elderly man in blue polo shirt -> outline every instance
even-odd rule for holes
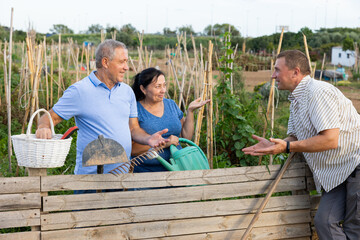
[[[167,141],[161,135],[167,132],[167,128],[150,136],[140,127],[138,123],[136,101],[135,96],[131,88],[127,84],[123,83],[124,75],[128,69],[128,51],[123,43],[113,40],[106,40],[98,46],[95,54],[97,70],[92,72],[89,76],[70,86],[59,100],[49,112],[55,125],[62,121],[75,117],[76,124],[79,128],[77,143],[77,152],[75,174],[96,174],[96,166],[86,167],[82,167],[82,154],[87,144],[96,139],[100,135],[115,140],[123,146],[129,158],[131,153],[131,141],[133,140],[139,143],[149,145],[153,147],[161,145]],[[39,121],[36,136],[39,138],[47,139],[51,138],[50,123],[48,117],[42,116]],[[104,166],[104,174],[118,166],[120,164],[109,164]]]

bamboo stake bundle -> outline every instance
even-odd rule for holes
[[[27,37],[26,40],[27,47],[28,61],[30,73],[30,83],[31,89],[33,88],[34,76],[35,72],[34,68],[33,55],[33,50],[32,43],[29,37]]]
[[[175,71],[175,69],[171,60],[170,58],[169,60],[170,64],[173,71],[174,75],[177,85],[174,85],[174,92],[176,92],[175,86],[177,86],[180,91],[179,95],[180,94],[182,96],[181,87],[177,77],[177,75]],[[185,106],[184,99],[183,97],[180,98],[183,105]],[[180,102],[179,105],[180,107]]]
[[[272,107],[272,112],[274,112],[274,107],[273,102],[274,96],[273,98],[275,86],[275,80],[273,77],[271,80],[271,85],[270,90],[268,103],[267,110],[264,122],[264,127],[262,137],[265,138],[267,126],[268,123],[267,120],[269,116],[270,107]],[[284,29],[283,27],[280,37],[277,51],[277,55],[280,53],[282,44]],[[261,155],[259,158],[259,165],[261,165],[262,157]],[[271,126],[273,126],[273,123],[274,119],[272,118],[271,122]],[[270,161],[272,164],[272,154],[270,157]],[[274,63],[270,64],[272,65],[271,67],[273,70],[273,65]],[[273,131],[273,127],[272,130],[270,131]],[[272,115],[273,117],[273,114]]]
[[[324,53],[322,63],[320,75],[320,80],[319,78],[320,82],[322,79],[323,71],[326,57],[326,53]]]

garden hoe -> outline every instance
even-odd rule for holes
[[[125,162],[129,161],[123,146],[114,140],[108,138],[104,138],[104,135],[99,135],[97,139],[89,143],[85,148],[82,157],[82,167],[89,166],[97,166],[97,173],[102,175],[103,171],[103,165],[107,164],[111,164]]]

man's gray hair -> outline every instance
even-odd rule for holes
[[[113,58],[115,53],[115,49],[119,48],[126,49],[127,49],[125,44],[121,42],[115,40],[109,39],[107,39],[98,46],[95,53],[96,67],[99,68],[97,69],[102,68],[102,59],[105,57],[112,61]]]

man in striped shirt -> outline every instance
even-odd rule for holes
[[[290,90],[290,116],[288,124],[288,137],[284,139],[265,139],[254,135],[253,138],[260,142],[243,150],[245,154],[257,155],[276,154],[286,152],[302,152],[309,166],[313,173],[317,191],[323,190],[321,200],[315,218],[315,226],[320,239],[360,239],[360,116],[355,109],[350,100],[345,97],[337,88],[330,84],[312,79],[309,75],[311,71],[307,58],[301,51],[291,50],[278,54],[275,66],[275,70],[272,76],[277,82],[279,90]]]

